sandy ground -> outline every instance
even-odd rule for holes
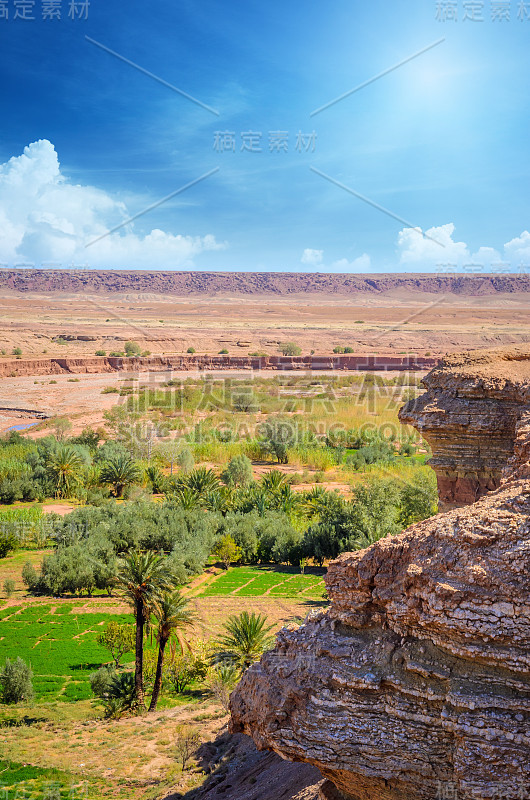
[[[93,355],[99,348],[108,352],[122,350],[125,341],[134,340],[151,353],[183,353],[192,345],[198,352],[216,353],[225,348],[231,354],[258,351],[276,354],[279,341],[296,340],[306,352],[330,352],[335,345],[350,346],[362,351],[400,352],[404,351],[441,353],[456,349],[491,346],[530,339],[528,327],[530,295],[516,294],[463,298],[454,295],[412,294],[399,290],[383,295],[352,296],[296,295],[285,297],[162,297],[154,295],[97,295],[19,294],[3,290],[0,296],[0,349],[10,354],[13,347],[20,347],[25,357],[48,355],[60,356]],[[56,338],[63,336],[74,339],[58,345]]]
[[[23,358],[61,356],[93,356],[97,350],[122,351],[126,340],[132,340],[153,354],[178,354],[193,346],[198,353],[215,354],[224,349],[231,355],[253,352],[277,354],[280,341],[296,341],[305,353],[330,353],[336,345],[353,347],[355,352],[399,354],[410,352],[435,356],[456,350],[530,341],[529,315],[530,294],[517,294],[476,297],[443,296],[397,291],[383,295],[326,296],[322,295],[205,297],[165,297],[147,294],[72,295],[1,292],[0,297],[0,357],[11,357],[13,348],[20,347]],[[103,388],[120,384],[121,374],[4,378],[0,385],[0,433],[15,425],[29,425],[37,420],[30,410],[37,410],[49,416],[69,416],[77,433],[86,425],[100,425],[104,412],[119,400],[116,394],[102,395]],[[5,409],[21,408],[29,411],[13,412]]]
[[[72,433],[77,434],[86,426],[97,427],[104,422],[104,412],[118,403],[126,403],[126,397],[121,397],[116,393],[102,394],[103,390],[108,387],[119,388],[124,385],[146,385],[157,387],[170,378],[180,379],[205,377],[205,372],[192,371],[188,372],[117,373],[38,376],[29,376],[0,379],[0,433],[16,428],[26,432],[42,421],[34,412],[42,413],[47,417],[67,417],[72,424]],[[234,381],[240,378],[247,379],[253,372],[219,371],[212,373],[215,379],[229,378]],[[281,371],[282,379],[292,375],[300,378],[306,374],[299,371]],[[257,372],[258,377],[272,378],[280,374],[273,371]],[[329,374],[345,376],[349,373],[330,373],[319,371],[315,375],[324,377]],[[384,378],[391,378],[401,373],[384,372]],[[44,436],[48,432],[44,430],[34,432],[35,437]],[[127,382],[129,375],[134,375],[135,383]],[[420,378],[424,373],[413,373]]]
[[[123,376],[118,373],[101,374],[79,375],[73,379],[67,375],[12,378],[3,378],[0,383],[0,431],[5,431],[14,426],[30,426],[43,421],[30,411],[33,410],[42,413],[49,417],[68,417],[72,423],[75,434],[88,425],[99,425],[103,420],[103,412],[125,398],[120,398],[118,394],[102,394],[102,390],[107,387],[117,387],[122,384]],[[29,410],[20,412],[9,410],[15,408]]]

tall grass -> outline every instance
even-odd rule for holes
[[[32,471],[30,466],[24,461],[22,461],[14,458],[0,459],[0,480],[16,480],[32,473]]]
[[[0,508],[0,532],[13,533],[17,540],[19,546],[24,547],[32,546],[40,547],[44,546],[48,538],[49,528],[49,520],[43,513],[41,505],[36,504],[31,506],[17,506],[6,508],[4,507]]]
[[[417,376],[404,374],[393,378],[367,373],[355,373],[343,376],[322,376],[314,375],[258,377],[244,379],[198,379],[174,380],[156,389],[142,387],[128,401],[169,431],[176,431],[182,445],[190,448],[197,463],[205,462],[222,465],[236,455],[245,454],[253,461],[266,457],[260,440],[267,421],[280,418],[289,422],[292,432],[287,443],[289,463],[320,471],[328,471],[339,464],[336,446],[358,447],[376,440],[420,443],[421,439],[414,429],[400,424],[397,414],[408,393],[415,390],[418,380]]]

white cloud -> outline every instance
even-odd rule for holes
[[[324,250],[308,249],[304,249],[301,259],[302,264],[315,268],[320,267],[327,271],[335,272],[356,273],[371,271],[371,260],[369,254],[364,254],[351,262],[345,258],[335,261],[328,268],[324,262]]]
[[[398,249],[400,256],[400,263],[406,265],[421,265],[429,269],[439,263],[459,263],[469,260],[469,253],[467,245],[463,242],[456,242],[452,239],[455,228],[454,224],[450,223],[439,227],[434,227],[426,231],[425,237],[419,228],[405,228],[398,234]]]
[[[371,257],[366,253],[350,262],[345,258],[336,261],[332,263],[331,268],[334,272],[353,273],[362,273],[371,271]]]
[[[500,265],[510,262],[512,271],[516,272],[516,265],[513,257],[515,252],[522,252],[525,248],[530,258],[530,234],[526,233],[504,246],[504,254],[489,246],[482,246],[474,253],[465,242],[454,241],[453,235],[455,230],[453,222],[441,226],[431,228],[423,235],[421,229],[406,228],[399,232],[397,244],[400,264],[420,271],[439,271],[450,265],[454,265],[457,269],[466,272],[494,272],[500,269]]]
[[[302,253],[301,262],[306,265],[315,267],[321,265],[323,261],[323,250],[319,250],[307,248]]]
[[[134,233],[132,223],[86,248],[86,244],[128,219],[131,215],[124,203],[96,187],[71,184],[61,173],[60,166],[55,148],[47,139],[28,144],[23,154],[0,165],[0,261],[9,263],[32,262],[39,265],[45,262],[88,264],[94,267],[167,269],[193,266],[193,259],[202,252],[223,249],[227,245],[218,243],[212,235],[196,236],[177,235],[154,229],[144,237]]]
[[[518,237],[513,239],[504,245],[505,252],[507,260],[509,259],[516,267],[522,264],[528,266],[530,263],[530,233],[526,230]]]

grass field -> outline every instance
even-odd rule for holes
[[[307,599],[322,600],[325,593],[325,587],[323,579],[323,570],[312,569],[304,574],[300,574],[300,569],[296,567],[274,567],[265,565],[232,568],[216,577],[204,587],[200,594],[204,596],[264,597],[263,596],[299,599]]]
[[[0,708],[0,747],[4,761],[0,763],[0,798],[36,800],[64,800],[74,798],[86,800],[110,800],[117,797],[129,800],[160,800],[179,796],[203,780],[203,773],[194,768],[182,774],[174,747],[176,725],[189,725],[199,732],[202,741],[213,741],[225,730],[226,716],[223,710],[202,690],[162,699],[157,714],[106,721],[92,703],[88,678],[90,672],[109,659],[109,653],[95,641],[98,630],[110,619],[133,622],[132,616],[115,598],[79,598],[75,600],[60,599],[9,605],[0,610],[0,664],[8,657],[20,656],[31,663],[35,676],[36,702]],[[246,610],[264,614],[276,631],[288,621],[304,618],[311,608],[322,605],[323,580],[320,574],[301,575],[298,569],[255,566],[216,572],[189,593],[200,621],[189,636],[210,640],[219,634],[228,616]]]
[[[8,761],[0,761],[0,797],[10,800],[16,798],[24,798],[24,800],[63,800],[75,798],[90,800],[96,800],[101,794],[83,778],[55,769],[49,769]]]
[[[110,620],[131,622],[131,616],[105,613],[74,614],[75,601],[63,601],[55,605],[38,603],[25,606],[13,606],[0,610],[0,664],[4,663],[6,658],[14,659],[19,656],[32,666],[34,674],[34,687],[37,700],[46,701],[59,699],[70,702],[86,699],[92,696],[89,683],[89,675],[102,664],[109,661],[109,652],[97,643],[96,636]]]
[[[106,598],[103,606],[100,598],[58,599],[53,601],[24,603],[22,587],[17,593],[16,603],[0,609],[0,666],[7,658],[14,659],[19,656],[31,665],[34,675],[34,686],[37,703],[54,701],[71,702],[92,698],[89,680],[89,674],[110,660],[110,653],[96,642],[97,636],[111,620],[133,624],[132,614],[121,611],[116,601]],[[211,604],[218,598],[224,620],[231,613],[238,613],[249,606],[242,598],[253,598],[264,603],[256,610],[267,615],[279,628],[282,618],[307,613],[312,604],[320,604],[325,599],[324,571],[312,568],[302,575],[297,567],[257,565],[232,568],[213,575],[190,593],[200,618],[200,635],[209,638],[216,635],[222,627],[222,621],[213,611]],[[5,561],[13,562],[9,574],[21,569],[27,554],[19,553]],[[124,657],[123,663],[134,660],[132,652]]]
[[[8,576],[15,580],[17,587],[14,597],[0,600],[0,667],[7,659],[19,656],[32,665],[34,676],[35,702],[0,707],[0,798],[35,800],[72,800],[110,800],[117,797],[129,800],[152,800],[179,796],[203,780],[203,774],[195,768],[182,772],[174,748],[176,725],[189,725],[199,731],[202,741],[215,740],[225,728],[226,714],[199,685],[191,687],[183,695],[163,694],[156,714],[109,721],[101,719],[101,708],[94,705],[88,675],[110,659],[110,653],[95,640],[110,619],[133,625],[133,616],[123,602],[117,597],[29,598],[20,578],[23,565],[28,559],[37,565],[46,551],[20,550],[0,562],[0,584]],[[245,610],[265,615],[275,631],[291,620],[302,620],[312,608],[325,606],[324,570],[312,568],[301,574],[300,568],[271,565],[232,567],[227,572],[212,564],[203,575],[192,581],[186,590],[198,619],[188,634],[189,640],[216,640],[229,616]],[[123,663],[134,661],[132,652],[124,657]],[[155,647],[157,642],[147,641],[147,648]]]

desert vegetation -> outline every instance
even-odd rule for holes
[[[60,418],[45,422],[35,438],[12,432],[0,440],[0,585],[4,590],[0,617],[0,726],[6,731],[8,760],[3,773],[25,790],[39,790],[53,780],[63,789],[85,783],[96,800],[126,788],[129,797],[144,797],[148,778],[138,778],[146,753],[124,748],[125,758],[112,781],[102,782],[97,768],[71,768],[78,724],[103,726],[116,737],[118,723],[146,734],[148,717],[166,731],[177,714],[178,731],[157,739],[156,752],[166,766],[160,773],[160,790],[194,786],[197,748],[208,730],[217,731],[226,713],[228,697],[247,668],[274,642],[274,632],[288,620],[302,620],[310,610],[328,603],[323,579],[328,561],[344,551],[360,549],[436,512],[436,490],[424,443],[397,422],[397,407],[415,391],[415,379],[354,375],[324,382],[308,377],[243,380],[190,379],[149,386],[128,378],[118,388],[119,402],[105,413],[105,425],[73,434],[70,420]],[[43,729],[55,724],[68,738],[69,761],[64,761],[60,747],[48,749],[31,718]],[[18,726],[28,727],[41,761],[30,758],[21,739],[9,733]],[[193,717],[209,720],[199,726]],[[35,764],[26,774],[23,764]]]

